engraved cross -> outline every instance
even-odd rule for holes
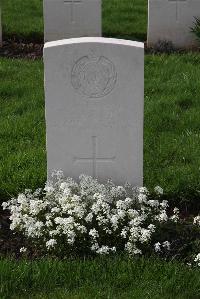
[[[179,6],[180,2],[185,2],[188,0],[167,0],[170,2],[175,2],[176,4],[176,21],[180,20],[179,19]]]
[[[109,157],[97,157],[97,136],[92,136],[92,156],[90,157],[74,157],[74,162],[92,162],[92,174],[95,179],[97,176],[97,163],[102,162],[106,163],[108,162],[112,162],[114,161],[116,157],[115,156]]]
[[[64,3],[70,4],[71,8],[71,13],[70,11],[71,19],[71,23],[74,23],[75,22],[74,15],[74,5],[80,3],[82,3],[82,0],[64,0]]]

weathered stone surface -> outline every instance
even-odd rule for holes
[[[195,21],[194,17],[200,17],[200,0],[149,0],[149,6],[148,33],[148,46],[151,46],[155,44],[160,40],[172,41],[175,47],[184,48],[192,47],[197,45],[197,41],[195,35],[191,31],[191,27],[193,27]]]
[[[46,44],[44,50],[45,76],[46,116],[48,173],[56,169],[62,169],[66,175],[76,178],[82,173],[97,177],[102,181],[112,178],[116,183],[121,184],[127,181],[135,185],[142,185],[143,179],[143,122],[144,80],[144,57],[143,44],[137,42],[113,39],[99,38],[76,38]]]
[[[53,41],[67,38],[78,37],[97,36],[101,36],[101,0],[44,0],[44,37],[45,41]]]

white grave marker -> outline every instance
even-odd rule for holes
[[[57,169],[63,170],[65,175],[77,178],[83,173],[96,177],[103,181],[112,178],[116,183],[121,184],[127,181],[135,185],[142,185],[143,181],[143,122],[144,80],[144,52],[142,43],[122,40],[101,38],[78,38],[46,43],[44,50],[45,76],[46,118],[47,142],[47,152],[48,174]]]
[[[148,46],[152,46],[158,42],[159,40],[164,41],[172,41],[175,47],[192,47],[197,45],[198,43],[195,36],[191,31],[191,27],[193,27],[195,21],[194,17],[200,17],[200,0],[149,0],[148,27]]]
[[[75,37],[97,36],[101,36],[101,0],[44,0],[44,36],[45,42]]]

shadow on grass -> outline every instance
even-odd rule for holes
[[[3,38],[4,42],[6,40],[13,40],[13,41],[21,43],[22,42],[26,44],[31,43],[39,44],[43,44],[44,42],[44,37],[42,33],[34,32],[29,33],[31,34],[21,34],[13,32],[12,34],[4,34]],[[108,32],[110,33],[104,32],[103,33],[103,37],[114,38],[123,39],[140,41],[142,42],[146,41],[146,34],[140,33],[134,33],[134,35],[129,35],[125,33],[116,33]]]
[[[43,44],[44,42],[44,37],[42,33],[34,32],[29,33],[31,34],[21,34],[12,32],[14,33],[10,34],[5,34],[3,35],[3,39],[4,41],[9,40],[11,40],[18,43],[22,43],[29,44],[27,43]]]
[[[105,37],[114,38],[123,39],[137,41],[143,42],[146,41],[146,34],[140,33],[134,33],[134,35],[128,35],[124,33],[123,34],[121,33],[110,33],[112,32],[106,33],[107,32],[103,33],[104,38]]]

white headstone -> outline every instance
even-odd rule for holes
[[[44,36],[45,42],[50,41],[55,41],[57,40],[75,37],[101,36],[101,0],[44,0]]]
[[[46,118],[47,142],[47,161],[49,174],[54,170],[62,169],[66,175],[77,179],[82,173],[97,177],[102,181],[111,178],[117,183],[121,184],[127,181],[135,185],[142,185],[143,181],[143,122],[144,80],[144,52],[142,43],[122,40],[101,38],[78,38],[46,43],[44,50],[45,76]]]
[[[200,0],[149,0],[149,10],[148,17],[149,15],[148,24],[148,45],[151,46],[155,44],[160,40],[172,41],[175,47],[192,47],[197,45],[197,41],[195,35],[191,31],[191,27],[193,27],[195,21],[194,17],[200,17]]]

